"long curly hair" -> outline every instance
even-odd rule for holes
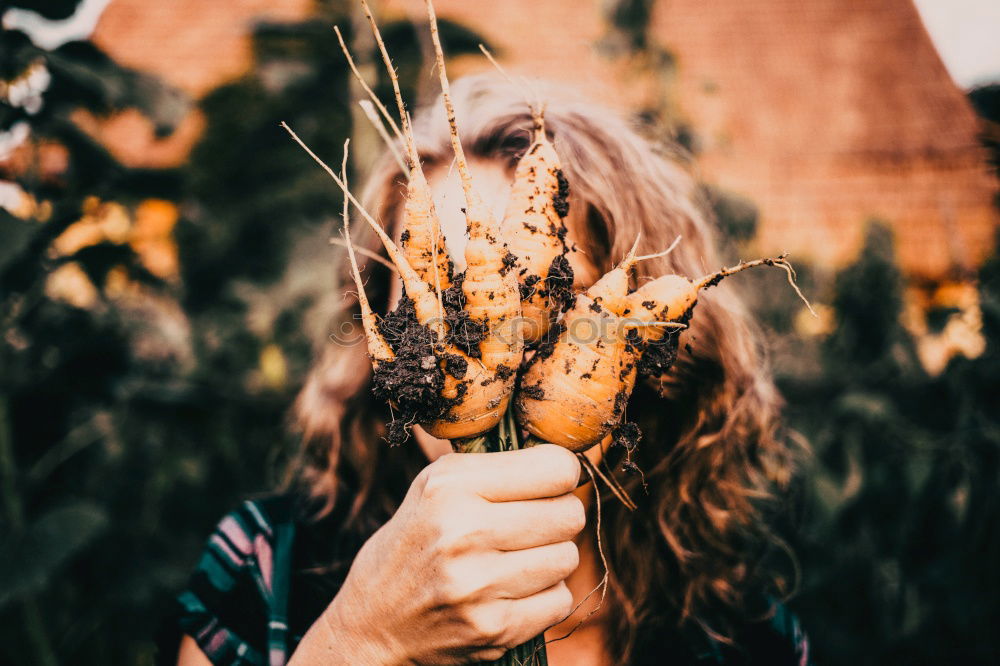
[[[760,337],[735,289],[728,282],[703,293],[673,369],[667,375],[637,387],[628,408],[630,419],[638,422],[644,435],[631,458],[641,471],[620,478],[639,508],[632,513],[611,497],[603,498],[602,539],[609,563],[609,634],[616,663],[627,663],[651,628],[695,624],[725,641],[731,620],[766,611],[755,600],[783,592],[786,579],[764,563],[780,543],[767,529],[766,506],[789,481],[793,459],[789,443],[777,435],[780,400],[759,346]],[[638,282],[671,272],[696,278],[720,267],[715,230],[680,148],[648,141],[621,116],[556,88],[545,88],[545,124],[559,154],[571,191],[568,224],[580,248],[601,275],[623,256],[641,232],[641,253],[660,251],[679,234],[683,240],[670,255],[640,264]],[[381,439],[388,413],[370,392],[371,368],[357,320],[357,301],[341,302],[330,336],[297,401],[294,413],[305,443],[291,470],[291,482],[312,496],[317,519],[339,506],[345,517],[344,528],[368,535],[392,515],[414,475],[426,462],[416,445],[391,450]],[[480,75],[455,81],[453,92],[463,143],[472,158],[502,161],[511,171],[528,144],[532,118],[520,91],[494,76]],[[388,155],[375,168],[363,196],[369,210],[390,227],[398,222],[405,189],[405,175]],[[449,167],[453,159],[445,116],[437,103],[416,118],[415,132],[425,171]],[[377,312],[387,308],[392,274],[376,262],[368,261],[366,291]],[[336,292],[338,299],[353,284],[343,264]],[[355,243],[379,251],[373,238],[357,233]],[[608,451],[609,464],[620,464],[623,451]]]

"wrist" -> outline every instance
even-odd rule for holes
[[[357,608],[346,599],[347,595],[342,593],[337,595],[321,616],[317,622],[322,624],[328,641],[336,647],[337,655],[343,655],[345,664],[364,666],[404,666],[410,662],[396,640],[388,631],[389,627],[364,619]]]
[[[391,647],[394,643],[352,620],[353,614],[344,605],[341,593],[334,600],[313,624],[302,639],[292,655],[288,666],[403,666],[410,662],[397,656]]]

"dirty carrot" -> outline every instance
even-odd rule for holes
[[[525,342],[530,345],[539,342],[545,335],[558,314],[572,307],[573,270],[566,256],[569,250],[566,241],[567,228],[565,222],[569,209],[569,184],[563,172],[559,156],[546,132],[543,105],[527,100],[532,119],[532,141],[520,159],[516,168],[509,198],[501,225],[501,233],[516,261],[514,266],[520,290]],[[494,66],[512,85],[517,86],[486,48],[480,43],[480,50]]]
[[[440,289],[446,289],[451,285],[453,268],[435,208],[432,193],[423,171],[418,150],[409,117],[402,97],[397,74],[377,24],[366,0],[361,0],[361,5],[370,26],[392,86],[399,116],[403,144],[405,148],[409,168],[407,192],[404,204],[401,241],[404,252],[413,267],[424,280]],[[433,275],[436,269],[437,277]]]
[[[463,308],[469,318],[482,332],[482,338],[478,345],[480,361],[488,370],[508,375],[505,383],[513,384],[513,372],[519,365],[524,347],[521,320],[520,290],[512,269],[515,259],[501,240],[499,225],[493,215],[474,188],[466,156],[459,137],[455,111],[452,101],[436,17],[432,3],[426,0],[431,35],[455,160],[465,197],[465,214],[469,239],[465,249],[466,269],[461,281]]]
[[[580,452],[600,441],[621,420],[635,377],[635,363],[628,351],[627,333],[620,316],[625,306],[630,272],[638,261],[669,253],[677,244],[677,240],[666,250],[657,254],[641,256],[637,254],[639,237],[621,262],[583,293],[577,295],[573,305],[558,325],[558,336],[554,342],[540,346],[520,381],[520,387],[515,399],[515,409],[520,424],[536,437]]]
[[[805,301],[794,281],[794,272],[783,256],[744,262],[693,281],[683,276],[667,275],[650,282],[621,299],[622,268],[638,259],[634,247],[623,262],[577,299],[577,303],[564,319],[564,329],[550,351],[528,369],[522,378],[515,404],[520,424],[541,439],[580,451],[600,442],[610,432],[616,441],[629,448],[640,435],[636,426],[623,420],[625,409],[637,376],[659,376],[669,371],[676,356],[680,332],[691,318],[700,290],[715,285],[728,276],[761,265],[775,266],[785,270],[796,293]]]
[[[308,147],[286,123],[281,124],[291,136],[332,178],[380,239],[403,284],[404,293],[396,310],[376,322],[380,338],[366,334],[374,368],[373,387],[377,396],[387,400],[396,410],[395,417],[390,421],[386,439],[395,445],[407,440],[410,426],[418,423],[435,436],[452,439],[476,436],[490,430],[500,422],[510,398],[513,386],[513,369],[490,369],[449,342],[449,327],[444,317],[439,294],[416,273],[403,253],[351,192],[344,180]],[[380,341],[385,340],[393,354],[390,359]],[[355,279],[360,295],[365,292],[357,274]]]

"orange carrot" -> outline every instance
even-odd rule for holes
[[[404,204],[401,240],[404,252],[411,265],[421,278],[440,289],[445,289],[451,284],[452,264],[434,206],[432,195],[421,166],[412,131],[399,88],[398,78],[384,45],[381,35],[366,3],[361,2],[369,19],[392,83],[400,117],[400,127],[359,72],[339,29],[334,27],[342,50],[353,74],[358,81],[406,151],[407,159],[405,169],[408,181],[407,194]],[[438,274],[436,278],[433,274],[436,266]],[[390,150],[395,151],[395,146],[390,144]]]
[[[449,332],[438,293],[417,274],[405,256],[351,192],[346,182],[319,158],[286,124],[281,124],[291,136],[333,179],[380,239],[404,286],[405,294],[398,310],[383,320],[381,330],[374,324],[374,317],[364,317],[370,309],[365,298],[361,304],[369,352],[374,361],[376,394],[385,398],[400,411],[401,416],[390,423],[389,440],[395,443],[405,440],[409,426],[416,422],[436,436],[450,439],[472,437],[488,431],[498,424],[511,397],[516,361],[508,366],[488,368],[483,361],[470,357],[454,345],[447,342]],[[354,262],[352,271],[361,299],[365,292]]]
[[[404,205],[401,243],[405,254],[413,267],[424,280],[440,289],[447,289],[451,284],[453,268],[435,208],[432,194],[421,165],[420,158],[409,117],[401,93],[397,74],[369,6],[366,0],[361,0],[361,4],[369,23],[391,82],[398,111],[409,167],[407,194]],[[436,278],[432,274],[436,270],[438,274]]]
[[[509,258],[510,254],[501,240],[499,226],[489,208],[474,189],[465,153],[459,138],[454,107],[452,102],[435,12],[431,0],[426,0],[430,29],[455,158],[466,201],[465,213],[469,238],[465,251],[466,267],[462,288],[465,303],[464,309],[472,320],[481,324],[486,330],[479,347],[482,363],[490,372],[504,367],[504,372],[516,369],[523,353],[523,338],[520,319],[521,314],[519,288]]]
[[[634,247],[625,260],[578,298],[576,304],[563,320],[564,328],[551,350],[539,350],[542,358],[532,363],[521,379],[514,403],[519,423],[535,436],[579,452],[603,440],[609,432],[621,426],[625,408],[639,370],[648,375],[654,369],[659,374],[668,371],[676,353],[678,337],[666,333],[684,328],[696,303],[699,290],[716,284],[726,277],[756,266],[767,265],[780,267],[788,272],[790,282],[800,297],[805,299],[794,282],[792,268],[783,257],[755,260],[709,274],[696,281],[670,274],[648,283],[624,297],[625,277],[622,270],[638,259]]]

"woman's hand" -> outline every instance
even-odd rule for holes
[[[573,493],[581,466],[570,451],[550,444],[528,449],[488,454],[448,454],[429,465],[415,479],[397,513],[361,548],[338,595],[303,639],[291,662],[293,666],[315,663],[357,664],[452,663],[497,659],[508,649],[529,639],[564,618],[571,611],[572,597],[564,581],[576,568],[580,559],[573,538],[585,526],[585,509]]]

